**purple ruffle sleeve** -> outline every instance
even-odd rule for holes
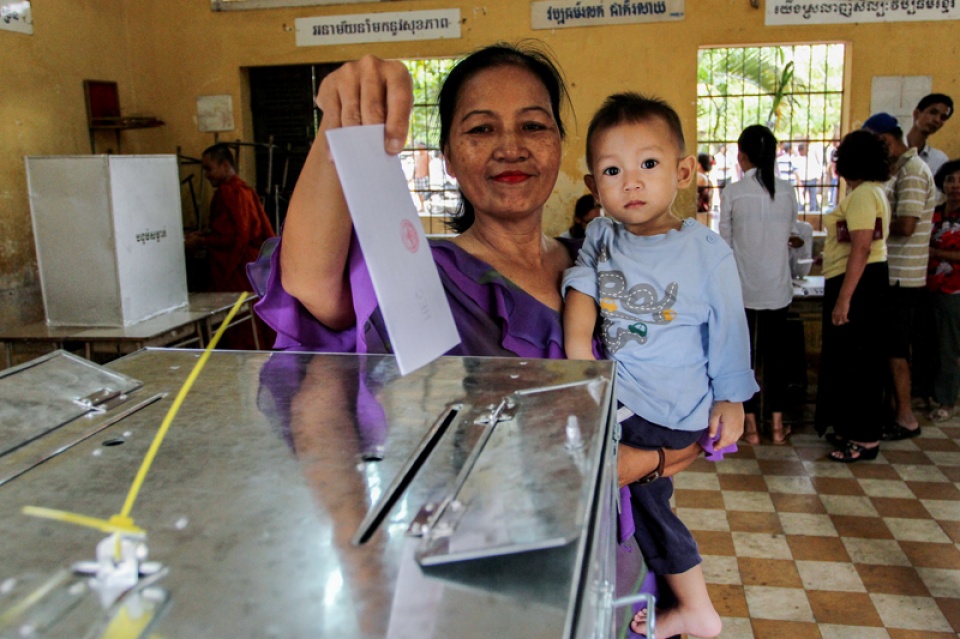
[[[430,245],[462,342],[448,355],[491,356],[514,356],[555,359],[564,358],[561,315],[512,284],[486,263],[468,254],[449,241],[431,241]],[[266,289],[255,310],[265,322],[277,332],[276,349],[327,352],[389,353],[389,341],[382,324],[372,283],[359,245],[354,237],[349,251],[348,270],[357,325],[343,331],[331,330],[315,319],[298,301],[283,289],[280,261],[282,242],[271,257],[271,267]]]

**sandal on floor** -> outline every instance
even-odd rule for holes
[[[940,407],[931,412],[928,417],[931,422],[937,423],[949,420],[954,416],[954,410]]]
[[[852,463],[860,461],[864,461],[875,460],[879,452],[879,445],[869,448],[860,445],[849,441],[842,447],[828,455],[828,459],[835,462],[844,463]],[[839,452],[840,456],[834,455]]]
[[[791,426],[784,424],[779,433],[781,437],[777,437],[778,433],[777,429],[772,429],[771,440],[772,445],[785,445],[789,443],[790,435],[792,434],[792,430]]]
[[[881,439],[885,441],[899,441],[919,436],[921,433],[921,429],[919,425],[914,429],[907,428],[896,422],[894,422],[884,429],[881,435]]]

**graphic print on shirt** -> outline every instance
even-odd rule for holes
[[[678,285],[675,281],[667,285],[663,297],[659,297],[653,286],[649,284],[639,284],[629,288],[623,272],[615,270],[606,271],[598,270],[597,274],[598,280],[599,304],[603,321],[601,331],[605,347],[611,355],[623,348],[630,340],[644,345],[648,338],[648,324],[666,324],[675,319],[676,313],[672,308],[677,299]],[[615,319],[631,322],[626,329],[617,326]],[[599,262],[607,262],[605,246],[599,254]]]

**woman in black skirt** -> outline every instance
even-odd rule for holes
[[[830,426],[834,432],[827,437],[837,449],[828,456],[833,461],[846,463],[876,459],[883,420],[883,388],[886,366],[884,341],[885,295],[889,283],[885,241],[888,234],[890,210],[883,186],[889,175],[888,155],[884,143],[870,131],[858,130],[844,137],[836,153],[836,170],[847,184],[847,194],[834,211],[823,218],[827,232],[823,263],[825,286],[823,305],[823,337],[817,397],[816,426],[819,434],[824,435]]]

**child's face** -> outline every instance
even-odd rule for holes
[[[689,186],[695,174],[696,157],[681,157],[676,139],[667,124],[658,117],[643,122],[622,124],[600,132],[593,141],[593,174],[585,177],[586,185],[601,203],[606,213],[624,224],[628,231],[637,235],[657,235],[680,226],[680,221],[671,214],[671,206],[678,190]]]

